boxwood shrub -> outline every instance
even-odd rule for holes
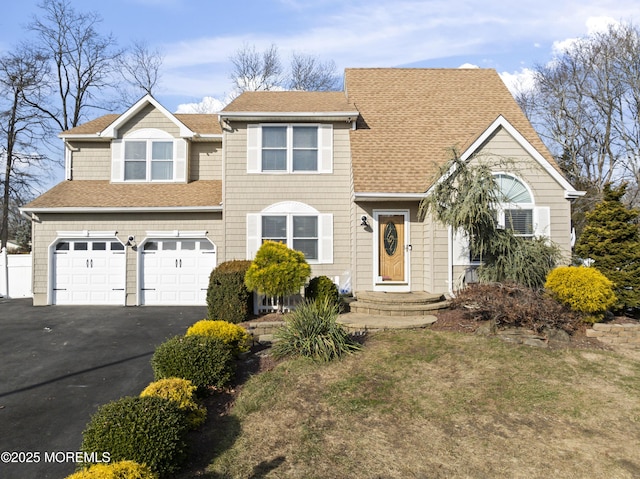
[[[206,408],[198,404],[195,396],[197,388],[191,381],[181,378],[165,378],[151,383],[141,392],[140,397],[152,396],[174,401],[186,415],[188,421],[191,427],[195,429],[205,422],[207,412]]]
[[[101,454],[108,451],[112,461],[134,461],[140,464],[145,464],[155,473],[162,475],[176,472],[186,457],[187,447],[185,437],[189,427],[185,414],[175,402],[160,398],[151,397],[125,397],[101,406],[91,419],[83,433],[81,452]]]
[[[214,320],[223,320],[232,323],[239,323],[245,321],[253,311],[253,293],[246,288],[244,280],[246,272],[252,261],[234,260],[222,263],[215,268],[210,275],[207,293],[208,318]]]
[[[198,335],[216,338],[231,346],[233,353],[236,354],[249,351],[251,344],[251,336],[245,328],[229,322],[221,320],[202,320],[193,324],[187,331],[186,336]]]
[[[313,301],[318,301],[320,302],[327,301],[331,304],[340,305],[340,298],[338,288],[330,278],[326,276],[318,276],[313,278],[312,278],[305,290],[305,299]]]
[[[233,377],[235,365],[233,352],[231,347],[218,338],[196,335],[176,336],[166,341],[156,348],[151,360],[152,366],[156,380],[177,377],[190,380],[202,393],[210,386],[220,388],[228,384]]]

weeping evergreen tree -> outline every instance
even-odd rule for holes
[[[432,213],[436,220],[456,231],[463,232],[469,241],[470,248],[483,264],[478,269],[478,276],[481,282],[513,282],[535,289],[542,288],[548,273],[560,260],[560,252],[557,246],[542,238],[529,239],[516,236],[511,229],[502,229],[498,227],[496,206],[504,201],[499,187],[489,165],[479,161],[472,165],[467,161],[463,161],[454,148],[451,160],[440,168],[438,179],[433,186],[430,194],[422,200],[420,207],[420,215],[423,219],[428,213]]]
[[[603,193],[603,200],[595,206],[593,210],[586,215],[586,224],[575,248],[575,253],[582,258],[593,260],[593,266],[614,283],[614,290],[619,302],[615,309],[640,308],[640,234],[638,228],[639,209],[627,208],[621,200],[626,190],[626,183],[614,188],[610,184],[606,184]]]

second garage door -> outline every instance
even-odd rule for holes
[[[216,253],[215,246],[207,239],[156,239],[147,241],[142,245],[141,258],[140,295],[140,304],[153,305],[206,305],[206,295],[210,273],[216,265]]]

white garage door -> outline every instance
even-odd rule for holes
[[[76,240],[60,241],[55,245],[53,253],[53,270],[52,303],[62,305],[80,304],[89,305],[125,305],[125,247],[117,240]]]
[[[206,305],[206,295],[210,274],[216,264],[216,255],[215,246],[206,239],[162,239],[148,241],[142,246],[141,263],[141,280],[140,303],[148,305]]]

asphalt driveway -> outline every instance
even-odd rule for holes
[[[79,450],[85,426],[100,405],[127,395],[136,395],[153,380],[150,359],[156,347],[166,339],[185,332],[188,326],[206,317],[206,307],[158,307],[68,306],[32,307],[30,299],[0,300],[0,477],[4,479],[48,478],[60,479],[76,470],[72,455]]]

